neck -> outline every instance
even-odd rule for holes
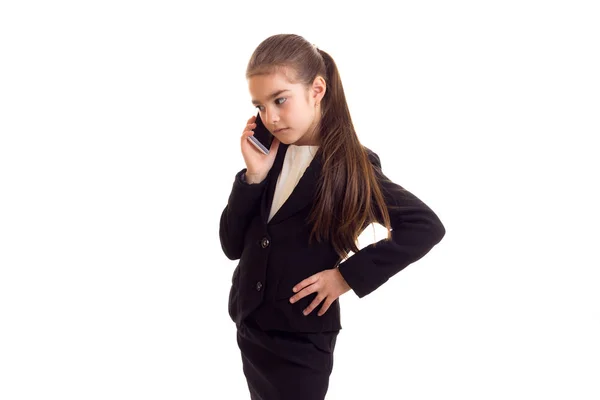
[[[320,138],[318,134],[320,130],[320,121],[319,121],[313,125],[305,135],[293,144],[297,146],[320,146]]]

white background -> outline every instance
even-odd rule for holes
[[[297,33],[331,54],[337,62],[359,139],[380,156],[385,174],[418,196],[438,214],[447,229],[446,238],[429,253],[362,300],[350,291],[341,297],[343,329],[337,343],[328,399],[600,399],[600,311],[598,158],[600,96],[599,15],[590,1],[414,2],[300,2],[137,2],[124,0],[96,2],[4,1],[0,8],[0,399],[249,399],[233,326],[226,309],[234,262],[223,256],[217,226],[236,172],[244,167],[238,141],[247,119],[255,113],[244,75],[247,61],[258,43],[274,33]],[[363,245],[375,239],[371,228],[361,238]]]

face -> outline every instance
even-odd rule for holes
[[[325,93],[325,80],[320,76],[316,77],[311,87],[307,89],[300,83],[290,83],[283,70],[269,75],[257,75],[248,79],[249,89],[252,101],[259,111],[261,119],[269,131],[281,142],[285,144],[306,145],[318,145],[318,139],[315,134],[321,115],[321,108],[320,103]],[[277,129],[287,128],[278,132]]]

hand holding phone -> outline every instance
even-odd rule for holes
[[[270,131],[266,128],[260,117],[260,113],[258,113],[255,120],[255,127],[253,130],[254,134],[252,136],[248,136],[248,140],[260,151],[264,154],[268,156],[270,149],[274,137]]]
[[[252,116],[248,121],[241,139],[241,149],[247,169],[246,174],[247,178],[251,176],[253,182],[260,182],[266,177],[273,164],[280,143],[278,139],[272,135],[264,125],[260,119],[260,112],[256,116]]]

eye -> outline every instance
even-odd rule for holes
[[[282,97],[275,100],[275,103],[278,105],[280,105],[284,103],[287,99]],[[254,107],[260,110],[258,111],[262,111],[263,110],[262,106],[258,105],[258,106]],[[279,102],[279,100],[284,100],[281,102]]]

